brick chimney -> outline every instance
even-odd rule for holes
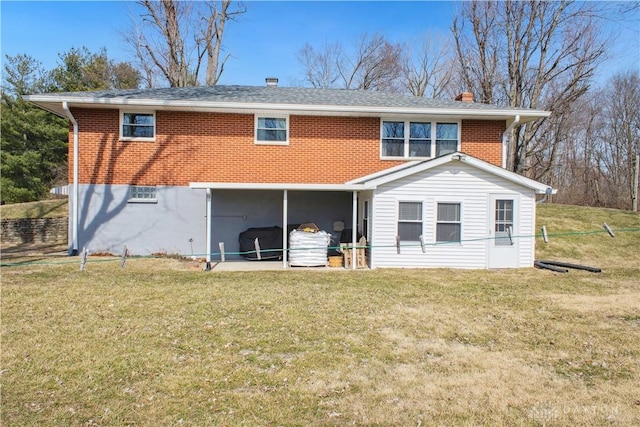
[[[461,92],[455,99],[456,101],[467,102],[474,102],[473,95],[471,92]]]
[[[269,87],[277,87],[278,85],[278,78],[274,77],[267,77],[266,79],[265,77],[266,86]]]

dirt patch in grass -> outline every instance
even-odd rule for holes
[[[20,257],[40,256],[63,255],[68,255],[68,245],[65,243],[57,243],[37,243],[13,244],[2,244],[0,251],[2,259],[14,259]]]
[[[547,295],[554,303],[566,309],[575,310],[586,313],[597,313],[610,314],[614,316],[630,316],[639,314],[640,304],[640,293],[630,291],[625,293],[605,295]]]

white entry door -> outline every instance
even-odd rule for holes
[[[518,226],[517,205],[517,200],[516,196],[510,195],[491,195],[489,209],[490,211],[488,263],[488,268],[507,268],[518,267],[518,259],[519,247],[517,235]]]

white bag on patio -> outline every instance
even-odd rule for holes
[[[307,232],[300,230],[292,230],[289,236],[289,262],[291,266],[326,266],[328,261],[328,248],[330,241],[331,235],[325,231],[311,232]]]

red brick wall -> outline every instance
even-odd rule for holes
[[[254,145],[254,116],[249,114],[200,113],[157,111],[156,116],[156,142],[119,141],[119,111],[102,109],[73,109],[73,113],[79,123],[80,153],[80,182],[149,185],[176,185],[185,186],[192,182],[326,183],[340,183],[400,164],[404,161],[380,160],[380,119],[374,118],[291,116],[289,146]],[[464,121],[462,127],[462,151],[500,165],[500,129],[505,130],[504,122],[486,122]],[[72,176],[73,148],[70,143],[69,154],[70,176]]]
[[[502,165],[502,135],[506,128],[506,121],[474,120],[463,120],[461,130],[461,151],[468,154],[486,161],[498,166]]]

